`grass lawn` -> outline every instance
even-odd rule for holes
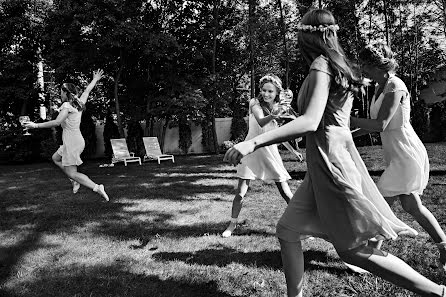
[[[236,182],[234,167],[223,163],[221,156],[177,156],[175,165],[165,160],[160,166],[155,162],[146,163],[142,166],[132,164],[99,169],[97,161],[89,161],[79,169],[96,181],[105,185],[112,202],[106,203],[98,196],[83,187],[77,195],[72,195],[70,182],[50,163],[23,165],[2,165],[0,172],[0,296],[143,296],[154,297],[163,296],[218,297],[241,296],[282,296],[286,293],[285,279],[281,269],[280,249],[275,234],[275,225],[286,206],[274,184],[255,181],[247,196],[240,218],[243,222],[235,236],[224,240],[220,235],[227,225]],[[305,260],[305,296],[416,296],[372,275],[357,275],[346,269],[331,245],[320,239],[304,240]],[[399,256],[424,275],[436,282],[446,284],[445,275],[433,267],[438,256],[436,249],[429,237],[397,204],[394,208],[396,215],[420,232],[417,238],[405,237],[385,244],[385,249]],[[446,204],[446,144],[426,144],[431,162],[431,178],[422,200],[446,229]],[[383,168],[379,147],[365,147],[359,149],[374,179],[378,178]],[[286,166],[293,178],[289,183],[294,191],[300,184],[306,169],[305,163],[296,163],[291,155],[284,152],[283,157]]]

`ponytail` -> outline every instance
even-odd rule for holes
[[[79,90],[74,84],[70,83],[64,83],[62,86],[62,90],[66,92],[68,99],[69,103],[75,108],[79,111],[84,111],[86,108],[84,103],[78,98]]]

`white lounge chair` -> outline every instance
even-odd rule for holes
[[[144,157],[144,161],[146,161],[146,159],[151,160],[157,160],[159,165],[161,160],[172,160],[173,164],[174,162],[174,157],[173,155],[165,154],[162,153],[160,147],[157,137],[143,137],[143,141],[146,152],[146,154]]]
[[[112,161],[113,164],[119,162],[124,162],[125,166],[127,166],[127,163],[132,162],[138,162],[140,166],[141,164],[141,158],[139,157],[134,156],[134,153],[130,152],[129,152],[125,138],[122,138],[118,139],[110,139],[113,152],[113,156]]]

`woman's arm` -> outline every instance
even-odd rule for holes
[[[225,153],[224,160],[229,162],[235,165],[239,163],[242,157],[261,147],[294,139],[309,133],[316,131],[323,115],[328,98],[331,80],[331,76],[329,74],[319,71],[310,71],[309,78],[309,102],[304,114],[298,117],[285,125],[271,131],[266,132],[250,140],[237,144]]]
[[[50,128],[58,126],[68,117],[68,110],[65,108],[63,108],[58,115],[56,119],[52,120],[47,122],[41,123],[28,122],[24,124],[24,127],[29,128],[27,129],[44,128]]]
[[[99,69],[93,72],[93,78],[89,85],[86,88],[79,99],[85,104],[87,101],[89,94],[96,84],[102,77],[103,75],[103,70],[101,69]]]
[[[353,138],[365,135],[370,133],[372,131],[363,130],[365,129],[357,128],[359,129],[354,129],[352,132],[352,136]]]
[[[383,132],[393,117],[405,93],[404,91],[398,91],[394,92],[390,92],[385,94],[379,111],[377,119],[369,119],[351,117],[351,125],[361,128],[370,132]]]
[[[261,108],[260,104],[253,104],[251,108],[253,114],[256,120],[261,127],[263,127],[267,124],[273,120],[278,118],[279,116],[273,113],[273,112],[270,114],[266,116],[265,117],[262,107]]]

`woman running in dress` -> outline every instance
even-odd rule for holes
[[[310,67],[310,71],[299,92],[298,103],[300,116],[291,122],[272,131],[266,132],[252,139],[237,144],[226,152],[224,160],[237,165],[242,159],[263,147],[306,135],[306,157],[308,170],[304,180],[294,195],[277,225],[277,233],[281,247],[282,261],[287,284],[288,296],[302,296],[304,264],[301,240],[307,236],[315,236],[327,239],[332,243],[343,261],[362,268],[400,286],[424,296],[446,296],[446,287],[436,284],[421,275],[400,259],[390,254],[367,245],[368,240],[375,237],[394,239],[403,232],[415,234],[417,232],[405,224],[396,217],[372,180],[354,144],[350,129],[350,115],[355,87],[359,82],[337,39],[338,27],[332,14],[328,10],[316,9],[306,13],[298,26],[298,41],[301,50]]]
[[[287,182],[291,178],[283,164],[277,145],[272,145],[263,148],[248,156],[242,160],[241,164],[237,166],[238,185],[236,194],[233,200],[230,224],[222,234],[223,237],[230,237],[237,226],[238,217],[242,208],[244,196],[246,194],[251,180],[257,179],[274,181],[283,199],[288,203],[292,197],[292,193]],[[280,110],[278,109],[279,95],[282,90],[282,82],[276,75],[270,74],[260,78],[260,93],[258,97],[250,100],[249,105],[249,126],[248,133],[245,140],[249,140],[260,134],[277,128],[278,124],[276,120],[280,117]],[[290,148],[287,149],[292,149],[291,144],[286,143]]]
[[[376,186],[391,206],[398,199],[403,209],[413,217],[430,236],[436,244],[440,253],[439,261],[443,270],[446,270],[446,236],[437,220],[433,215],[422,203],[420,196],[428,184],[429,172],[429,161],[426,149],[410,123],[410,95],[404,82],[395,75],[397,63],[390,48],[385,43],[375,43],[367,46],[359,52],[359,57],[364,75],[377,83],[376,90],[370,106],[370,119],[351,117],[351,125],[361,128],[352,133],[354,137],[372,132],[380,132],[386,168]],[[375,246],[380,247],[382,242],[378,242]]]
[[[98,70],[93,73],[93,79],[79,98],[78,96],[79,92],[77,87],[73,84],[69,83],[63,83],[61,90],[61,98],[63,103],[60,109],[59,114],[55,120],[42,123],[27,122],[23,125],[27,128],[33,129],[42,128],[52,128],[60,125],[63,129],[62,136],[63,145],[53,154],[52,159],[55,164],[71,179],[73,186],[73,192],[76,193],[81,185],[91,189],[109,202],[109,198],[102,184],[96,184],[85,174],[78,172],[78,166],[83,163],[80,156],[83,151],[85,146],[85,142],[80,130],[81,117],[85,107],[89,94],[96,84],[103,76],[103,70]]]

